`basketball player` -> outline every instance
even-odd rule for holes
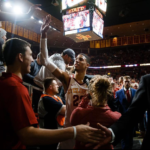
[[[69,74],[59,69],[55,64],[48,60],[47,40],[47,34],[51,20],[49,14],[46,18],[44,23],[41,28],[41,38],[42,36],[40,47],[41,45],[40,51],[41,49],[41,63],[48,69],[52,72],[52,74],[62,82],[66,94],[65,96],[66,104],[65,127],[67,127],[71,126],[70,119],[71,114],[73,110],[77,107],[81,100],[84,95],[87,94],[88,87],[87,86],[83,81],[86,74],[86,71],[90,64],[90,60],[88,56],[84,54],[79,54],[76,59],[74,64],[75,68],[75,72],[74,77],[70,77]],[[70,140],[60,144],[60,148],[63,149],[73,149],[74,145],[74,140]]]

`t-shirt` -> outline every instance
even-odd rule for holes
[[[40,120],[40,126],[41,128],[50,129],[58,129],[57,117],[58,113],[61,109],[63,106],[63,104],[61,102],[57,101],[51,97],[47,96],[46,96],[42,98],[41,98],[38,105],[38,112]]]
[[[88,108],[77,107],[73,112],[71,117],[71,121],[72,125],[87,124],[87,122],[90,122],[90,126],[94,128],[97,128],[97,123],[99,123],[103,125],[104,126],[109,127],[117,121],[121,116],[121,114],[117,112],[112,112],[110,108],[107,106],[103,108],[88,106],[86,107]],[[75,150],[76,149],[89,149],[82,145],[81,146],[81,142],[76,142]],[[113,146],[110,144],[107,145],[102,147],[100,148],[102,149],[113,149]],[[90,147],[90,149],[92,149],[95,147]]]
[[[25,149],[26,147],[21,141],[17,135],[16,133],[20,130],[26,127],[31,126],[37,126],[38,123],[32,108],[31,103],[31,102],[27,88],[22,84],[23,81],[17,76],[15,74],[7,73],[3,73],[2,77],[0,77],[0,121],[1,119],[0,128],[0,144],[2,149]]]

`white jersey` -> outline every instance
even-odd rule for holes
[[[66,106],[65,123],[65,127],[69,127],[71,126],[70,119],[71,115],[73,111],[78,105],[81,101],[81,100],[86,93],[87,95],[88,89],[88,85],[87,87],[86,83],[82,84],[82,85],[77,82],[73,77],[71,77],[70,82],[67,93],[65,94]],[[73,149],[75,145],[75,140],[67,140],[67,141],[60,143],[59,148],[60,149]]]

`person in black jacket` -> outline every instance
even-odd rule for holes
[[[140,120],[143,116],[146,110],[148,110],[148,127],[141,149],[150,149],[149,138],[150,140],[150,128],[149,124],[150,116],[150,78],[150,74],[142,77],[139,85],[139,89],[138,89],[128,110],[118,121],[109,128],[107,128],[103,126],[100,124],[98,124],[100,129],[101,129],[101,136],[103,137],[99,144],[94,148],[98,148],[102,146],[111,142],[115,142],[113,143],[115,144],[121,140],[123,138],[127,131],[128,131],[136,125]]]
[[[37,59],[31,63],[31,71],[28,75],[27,73],[23,78],[23,81],[33,85],[35,85],[33,80],[36,75],[37,75],[40,70],[42,66],[40,62],[40,52],[37,56]]]

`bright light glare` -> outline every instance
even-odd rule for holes
[[[12,6],[10,2],[6,2],[5,5],[6,8],[11,8]]]
[[[15,6],[13,9],[13,13],[17,15],[22,15],[23,14],[22,9],[22,7],[20,6]]]
[[[39,22],[40,24],[44,24],[43,23],[40,19]]]
[[[31,15],[31,19],[34,19],[33,15],[32,17]]]

